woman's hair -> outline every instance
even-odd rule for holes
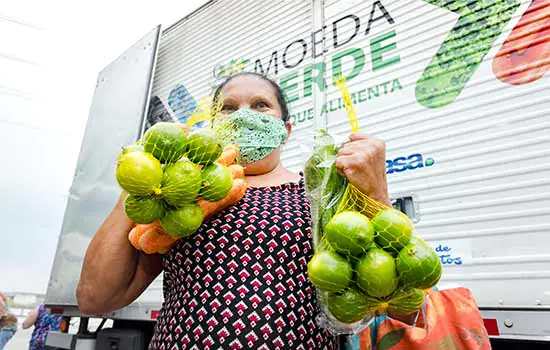
[[[270,84],[274,91],[282,112],[282,120],[286,123],[289,119],[289,109],[288,104],[285,98],[285,94],[281,88],[276,82],[262,74],[257,73],[253,72],[243,72],[231,76],[228,78],[217,87],[214,92],[213,99],[214,104],[218,103],[221,91],[227,84],[235,78],[243,76],[253,76],[263,80]]]
[[[16,316],[10,313],[9,313],[2,315],[0,318],[0,328],[3,327],[9,326],[16,325],[18,324],[18,320]]]
[[[4,315],[0,315],[0,328],[7,326],[13,325],[17,325],[18,320],[17,319],[13,314],[9,313],[5,313]],[[0,297],[3,301],[3,302],[7,304],[7,299],[4,294],[0,291]]]

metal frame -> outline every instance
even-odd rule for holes
[[[526,340],[531,341],[542,341],[549,342],[550,347],[550,324],[548,321],[550,318],[550,310],[520,309],[491,309],[480,307],[481,316],[485,319],[496,320],[497,328],[497,334],[493,334],[489,329],[489,335],[494,338],[501,339]]]

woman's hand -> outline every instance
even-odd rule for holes
[[[337,156],[335,165],[340,174],[346,177],[348,181],[363,193],[383,204],[391,206],[387,190],[386,170],[385,147],[384,142],[360,133],[355,133],[350,136],[350,140],[342,145]]]
[[[24,330],[29,328],[33,326],[36,322],[38,314],[38,310],[36,309],[35,309],[27,316],[22,325],[22,327]]]

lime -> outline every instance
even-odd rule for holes
[[[160,219],[164,214],[164,209],[162,204],[159,199],[158,199],[153,196],[138,196],[128,195],[124,202],[124,212],[128,218],[138,224],[148,224]]]
[[[441,277],[442,271],[442,267],[440,259],[435,250],[423,242],[418,242],[404,247],[399,254],[396,260],[396,266],[400,281],[403,285],[411,287],[425,289],[433,287],[438,282]]]
[[[395,291],[388,303],[388,311],[391,313],[395,313],[408,314],[416,312],[422,307],[426,293],[422,289],[412,288],[400,288]]]
[[[365,255],[356,266],[357,286],[369,295],[375,297],[385,297],[394,292],[398,284],[398,280],[396,271],[395,262],[392,256],[383,250],[378,248],[371,248]]]
[[[233,185],[233,180],[229,168],[220,164],[214,163],[204,167],[202,171],[202,187],[200,191],[200,196],[205,200],[213,202],[223,199],[230,191]]]
[[[382,248],[386,250],[399,252],[406,245],[407,245],[412,235],[413,224],[406,215],[400,211],[392,208],[379,211],[371,220],[373,226],[377,233],[375,239],[376,243]]]
[[[162,198],[169,204],[178,207],[182,205],[194,202],[201,188],[202,179],[201,172],[196,165],[187,160],[181,160],[176,163],[172,164],[165,168],[161,186]]]
[[[128,153],[135,151],[144,151],[144,147],[140,144],[136,144],[138,143],[134,144],[123,147],[118,157],[118,159],[119,161],[121,157]]]
[[[328,309],[333,317],[342,322],[349,324],[357,322],[364,318],[368,314],[366,297],[359,291],[355,287],[351,287],[340,293],[332,293],[328,295],[327,302]]]
[[[413,235],[410,240],[408,244],[422,244],[428,246],[427,242],[419,236],[417,235]]]
[[[391,249],[387,249],[389,250],[384,250],[391,255],[394,259],[397,258],[397,257],[399,253],[397,250]]]
[[[374,230],[372,225],[366,216],[354,211],[345,211],[338,214],[334,215],[325,228],[325,236],[328,242],[334,249],[340,253],[356,256],[363,254],[372,243],[374,235]]]
[[[186,204],[174,210],[168,211],[162,219],[160,220],[162,228],[168,233],[168,235],[174,238],[184,238],[190,236],[198,230],[202,223],[204,216],[201,208],[193,203],[191,204]]]
[[[116,179],[121,187],[130,194],[135,195],[150,195],[159,190],[163,174],[163,171],[159,161],[149,153],[138,151],[133,151],[124,155],[118,160],[116,168]]]
[[[331,292],[336,292],[345,289],[350,283],[353,276],[353,272],[351,264],[343,257],[334,251],[326,250],[327,251],[316,252],[308,264],[308,276],[313,285],[324,291]]]
[[[218,140],[215,131],[208,129],[200,129],[190,133],[188,141],[188,151],[187,156],[193,163],[205,165],[212,163],[221,155],[223,148],[221,144]]]
[[[187,141],[187,136],[184,129],[178,124],[167,122],[158,122],[150,128],[147,131],[143,136],[142,143],[145,151],[152,153],[161,163],[173,163],[180,159],[186,151]]]

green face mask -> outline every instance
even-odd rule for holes
[[[288,135],[284,121],[275,117],[270,116],[245,108],[236,111],[225,117],[216,118],[214,122],[214,128],[218,134],[221,141],[224,145],[231,143],[237,144],[239,149],[239,162],[244,163],[252,163],[263,159],[268,156],[271,152],[282,144]]]

